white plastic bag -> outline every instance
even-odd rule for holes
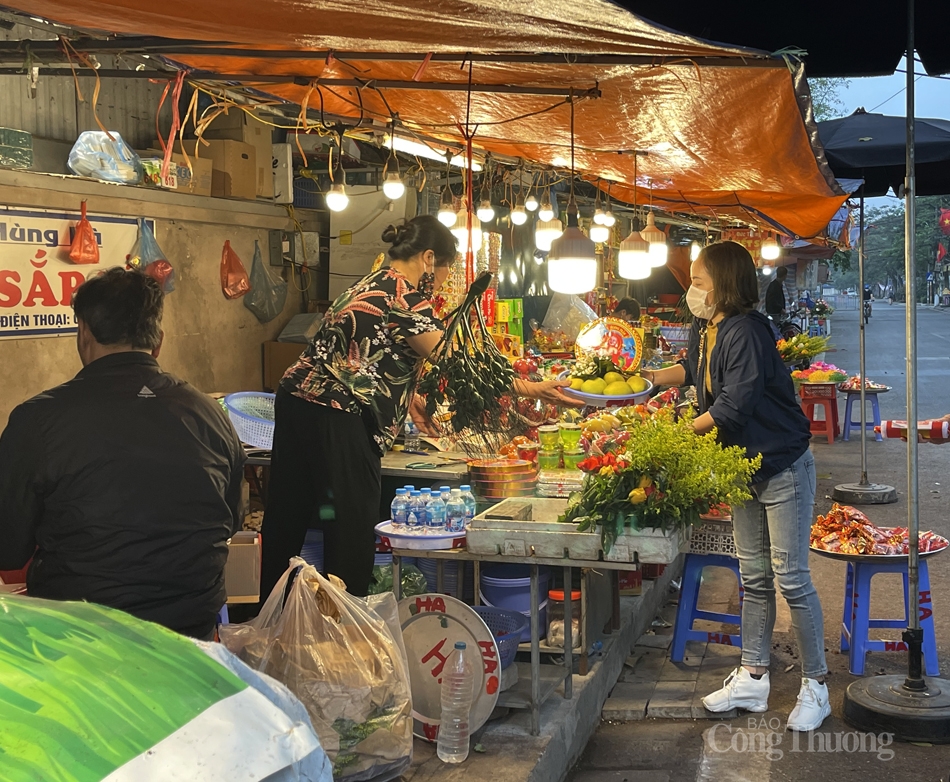
[[[393,604],[384,597],[374,598],[372,603],[348,594],[338,579],[328,580],[300,558],[295,558],[266,601],[257,619],[242,625],[224,625],[220,629],[222,643],[253,668],[271,676],[286,685],[303,702],[323,746],[333,764],[334,782],[380,782],[398,777],[410,766],[412,749],[411,693],[408,670]],[[286,585],[296,575],[285,602]]]
[[[139,184],[144,176],[140,158],[116,132],[86,131],[79,136],[70,153],[67,161],[69,169],[78,175],[92,178],[107,182],[123,184]]]

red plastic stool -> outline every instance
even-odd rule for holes
[[[833,444],[836,437],[840,435],[840,428],[837,404],[837,392],[836,385],[832,383],[826,384],[802,384],[799,389],[802,411],[810,423],[810,431],[814,434],[827,436],[829,443]],[[814,418],[815,407],[822,407],[824,411],[824,420]]]

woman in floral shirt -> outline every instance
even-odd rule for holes
[[[352,595],[366,595],[372,575],[381,486],[380,458],[391,446],[407,416],[424,360],[440,341],[443,325],[434,315],[429,297],[442,286],[457,255],[456,238],[433,216],[423,214],[397,227],[389,226],[381,237],[390,244],[390,265],[366,277],[341,295],[329,308],[319,330],[302,356],[285,374],[276,398],[276,418],[268,504],[263,524],[263,559],[262,594],[268,594],[287,566],[288,559],[300,552],[308,528],[323,530],[325,571],[343,579]],[[519,383],[518,393],[557,404],[576,405],[557,390],[565,382]]]

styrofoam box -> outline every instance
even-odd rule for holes
[[[609,553],[603,553],[600,530],[578,532],[575,525],[557,522],[558,516],[564,512],[568,502],[563,499],[533,498],[519,498],[517,502],[529,502],[532,506],[532,521],[499,520],[487,518],[498,506],[476,516],[467,531],[467,549],[474,554],[509,556],[519,558],[532,557],[591,561],[632,562],[659,564],[670,564],[688,547],[689,531],[681,529],[667,532],[652,529],[629,531],[617,538]]]

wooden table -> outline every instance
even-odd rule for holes
[[[401,561],[403,557],[433,559],[437,561],[437,592],[442,590],[444,566],[445,561],[453,561],[460,564],[469,561],[474,563],[475,605],[479,604],[480,567],[482,563],[524,564],[530,567],[530,630],[531,679],[527,691],[519,686],[499,695],[498,706],[531,710],[531,735],[540,735],[540,707],[563,681],[565,699],[572,699],[573,655],[579,654],[580,675],[586,675],[588,669],[587,626],[589,575],[592,570],[611,570],[612,612],[610,627],[612,632],[619,630],[620,621],[618,580],[616,570],[638,570],[638,563],[632,563],[492,555],[472,554],[465,549],[441,550],[393,549],[393,587],[397,602],[401,597]],[[564,568],[564,663],[562,671],[555,665],[541,666],[539,570],[541,566]],[[571,592],[573,568],[581,568],[581,613],[582,643],[579,651],[574,651],[572,622],[573,610]],[[458,588],[461,600],[464,578],[460,566]],[[548,647],[545,651],[562,652],[561,648]]]

